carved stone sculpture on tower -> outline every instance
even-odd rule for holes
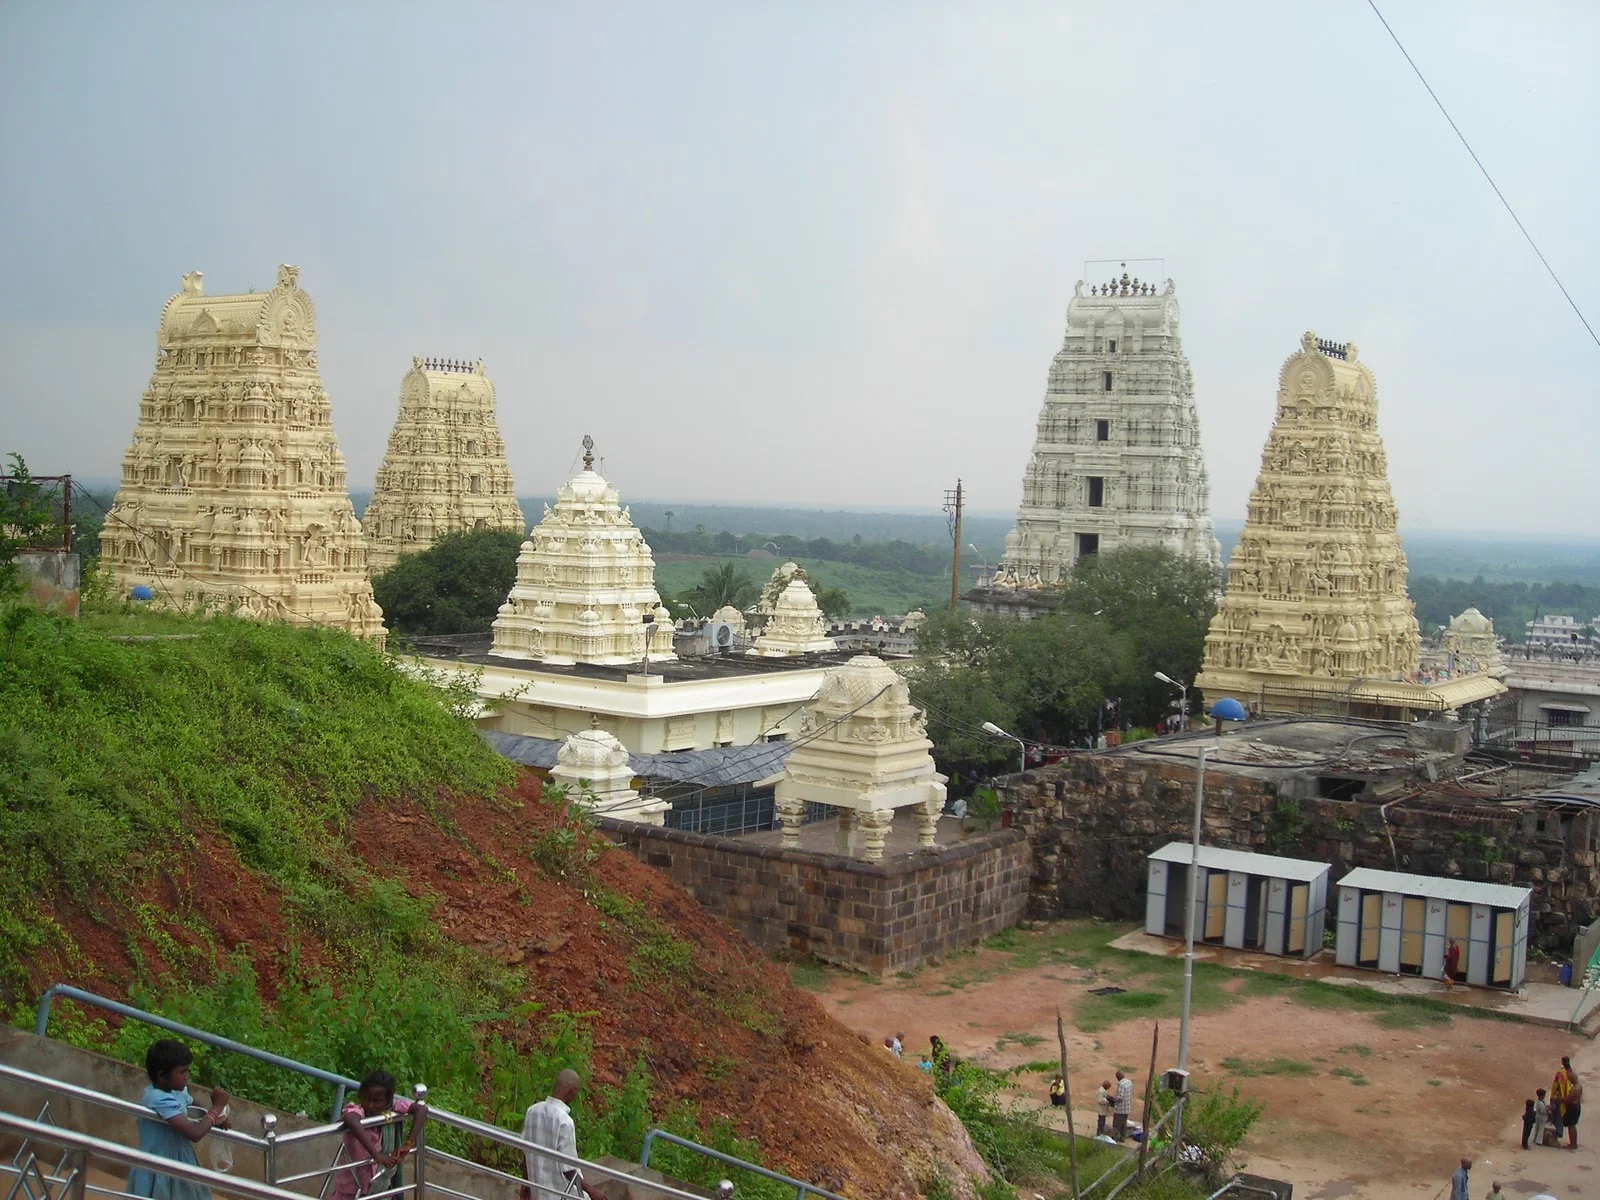
[[[1261,692],[1317,691],[1317,680],[1416,680],[1419,662],[1419,631],[1406,587],[1407,564],[1397,531],[1397,516],[1377,426],[1376,388],[1372,371],[1357,359],[1357,347],[1321,341],[1309,332],[1281,369],[1275,421],[1263,451],[1261,468],[1248,505],[1247,520],[1229,565],[1226,593],[1209,628],[1198,684],[1210,698],[1228,694],[1247,701]]]
[[[317,335],[313,302],[298,286],[298,268],[284,265],[270,292],[206,297],[200,271],[183,276],[183,290],[166,303],[158,331],[155,370],[142,400],[131,446],[124,456],[121,483],[101,534],[101,561],[121,591],[143,584],[161,604],[177,607],[226,607],[243,616],[339,628],[382,643],[385,629],[367,577],[366,544],[346,491],[345,464],[330,423],[330,402],[317,371]]]
[[[1201,450],[1192,374],[1179,338],[1179,308],[1171,280],[1162,288],[1130,278],[1123,276],[1087,290],[1080,280],[1069,304],[1065,339],[1052,364],[1015,526],[987,590],[1042,589],[1063,581],[1081,557],[1127,545],[1158,545],[1220,565],[1220,549],[1212,533],[1208,477]]]
[[[859,655],[828,673],[812,706],[801,716],[801,739],[790,755],[775,792],[783,846],[796,847],[807,804],[825,804],[839,811],[839,851],[872,860],[881,859],[895,809],[914,807],[920,848],[935,846],[936,823],[945,803],[946,779],[935,770],[923,713],[911,703],[906,683],[894,669],[872,655]]]
[[[761,633],[747,653],[762,657],[785,657],[836,649],[836,643],[826,636],[826,623],[814,596],[803,578],[793,577],[778,597]]]
[[[399,410],[363,521],[370,569],[374,575],[390,568],[402,555],[427,549],[434,539],[446,534],[484,529],[525,530],[496,417],[496,394],[482,364],[416,357],[401,384]]]
[[[650,548],[619,501],[618,491],[593,470],[593,439],[584,437],[584,470],[560,488],[554,510],[546,505],[542,519],[523,544],[517,560],[517,579],[492,626],[494,655],[563,664],[629,664],[644,660],[647,636],[651,661],[673,659],[673,622],[654,585],[654,562]],[[645,614],[654,614],[654,626],[646,627]]]
[[[626,748],[614,735],[598,727],[568,735],[557,752],[557,761],[551,772],[552,781],[566,787],[568,800],[609,817],[659,826],[664,823],[664,812],[671,808],[668,801],[643,797],[632,786],[634,775]]]

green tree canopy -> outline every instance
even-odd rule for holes
[[[985,720],[1029,741],[1069,743],[1095,727],[1096,716],[1111,684],[1127,675],[1133,655],[1129,639],[1098,618],[1064,611],[1027,621],[944,610],[931,615],[918,632],[917,656],[908,671],[914,702],[927,710],[929,734],[941,763],[968,775],[1015,768],[1016,744],[981,731]]]
[[[444,535],[426,550],[400,559],[394,566],[373,580],[374,594],[392,631],[415,634],[445,634],[487,632],[515,581],[517,556],[523,537],[519,532],[508,530],[483,530]]]
[[[754,603],[758,595],[757,584],[731,560],[706,568],[697,586],[679,596],[679,604],[690,605],[702,618],[708,618],[719,609],[729,605],[742,610]]]
[[[1208,562],[1159,547],[1125,547],[1081,558],[1064,592],[1064,610],[1103,620],[1114,632],[1125,635],[1132,652],[1127,675],[1106,682],[1109,695],[1122,700],[1122,717],[1135,724],[1150,725],[1171,711],[1179,693],[1154,677],[1157,670],[1184,684],[1190,684],[1200,668],[1205,636],[1216,605],[1220,574]]]

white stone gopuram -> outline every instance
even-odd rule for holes
[[[1263,450],[1260,473],[1249,499],[1246,523],[1230,561],[1225,593],[1206,637],[1202,670],[1195,683],[1209,699],[1227,696],[1279,710],[1310,710],[1332,703],[1356,701],[1382,710],[1438,711],[1495,694],[1504,688],[1482,676],[1456,680],[1431,694],[1419,676],[1419,630],[1406,587],[1407,572],[1377,419],[1375,379],[1353,346],[1327,342],[1308,332],[1281,369],[1274,424]]]
[[[142,399],[131,446],[124,456],[121,483],[101,534],[101,560],[121,592],[142,584],[162,606],[230,608],[241,616],[339,628],[382,644],[385,628],[367,576],[367,548],[346,491],[346,468],[330,423],[330,402],[318,374],[315,306],[297,282],[298,269],[285,264],[270,292],[207,297],[198,270],[183,277],[183,290],[165,304],[158,332],[155,371]]]
[[[481,364],[415,357],[401,385],[398,413],[363,521],[370,571],[375,575],[387,569],[403,555],[427,549],[434,539],[445,534],[485,529],[526,530],[524,516],[518,504],[496,417],[496,393]]]
[[[553,510],[546,505],[542,519],[523,544],[517,560],[517,579],[492,626],[492,655],[536,660],[551,664],[632,664],[645,659],[647,636],[649,657],[657,662],[673,658],[673,623],[654,585],[654,562],[650,548],[619,501],[618,491],[593,470],[593,439],[584,437],[584,470],[561,487]],[[653,615],[653,627],[644,623],[645,614]]]
[[[1128,545],[1157,545],[1220,565],[1220,549],[1212,533],[1208,477],[1201,450],[1191,367],[1182,350],[1174,283],[1146,283],[1123,276],[1087,290],[1080,280],[1069,304],[1065,339],[1052,363],[1016,523],[989,587],[993,589],[1041,589],[1064,581],[1080,557]]]
[[[667,801],[642,797],[633,787],[634,775],[626,748],[614,735],[598,727],[568,735],[557,752],[557,762],[550,772],[552,781],[565,787],[568,801],[581,804],[596,814],[645,824],[662,825],[670,805]]]
[[[881,859],[895,810],[914,807],[920,848],[932,848],[946,794],[945,777],[936,772],[923,714],[911,702],[905,681],[887,664],[872,655],[860,655],[828,673],[816,699],[802,718],[800,738],[774,791],[784,846],[796,847],[807,804],[825,804],[839,812],[838,851],[870,860]]]
[[[805,580],[800,577],[793,577],[779,596],[760,634],[747,653],[754,656],[778,658],[834,650],[837,644],[826,634],[827,625],[814,596]]]
[[[1446,667],[1453,674],[1483,673],[1504,681],[1508,668],[1492,621],[1473,605],[1451,619],[1444,634],[1443,644],[1448,656]]]

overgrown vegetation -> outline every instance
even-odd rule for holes
[[[7,847],[9,868],[0,876],[0,958],[8,971],[0,986],[15,999],[23,960],[54,935],[37,902],[41,895],[60,888],[112,905],[132,905],[143,884],[193,857],[198,822],[217,828],[246,865],[261,871],[285,890],[294,920],[359,961],[414,948],[425,937],[423,912],[362,868],[338,835],[363,795],[431,803],[440,786],[490,793],[509,777],[508,767],[425,685],[411,679],[376,650],[341,633],[235,620],[165,618],[161,627],[190,637],[118,642],[97,631],[93,612],[80,625],[15,603],[0,609],[0,842]]]
[[[1060,596],[1060,610],[1026,623],[1003,617],[975,618],[968,613],[935,612],[919,631],[917,657],[909,673],[915,700],[928,710],[928,729],[941,763],[968,777],[1009,768],[1015,761],[1015,744],[981,732],[985,720],[1033,741],[1077,745],[1103,728],[1148,727],[1170,712],[1178,696],[1153,676],[1159,670],[1176,679],[1191,679],[1199,667],[1205,632],[1215,605],[1216,574],[1207,564],[1158,548],[1134,547],[1085,558]]]
[[[443,535],[424,551],[406,556],[373,580],[374,595],[393,634],[453,634],[487,632],[516,579],[516,559],[524,536],[517,530],[481,530]]]
[[[49,490],[32,476],[22,455],[11,453],[8,468],[0,468],[0,598],[15,594],[21,583],[15,556],[22,550],[52,545],[59,546],[62,526]]]

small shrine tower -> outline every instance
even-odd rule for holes
[[[242,616],[337,628],[382,643],[385,628],[367,576],[367,546],[347,494],[345,463],[330,423],[331,406],[317,369],[316,313],[310,297],[298,287],[298,268],[280,266],[275,287],[264,293],[206,296],[198,270],[183,277],[183,290],[166,303],[158,329],[155,371],[141,399],[132,445],[124,456],[120,486],[101,533],[101,559],[120,591],[146,585],[158,603],[175,607],[226,606]]]
[[[516,581],[492,626],[492,655],[558,664],[630,665],[647,657],[657,661],[673,658],[673,623],[655,587],[652,551],[620,502],[617,490],[594,471],[593,438],[584,436],[584,470],[560,488],[554,510],[546,505],[541,522],[531,531],[518,556]]]
[[[802,717],[800,736],[775,790],[783,846],[796,847],[807,804],[823,804],[838,810],[840,852],[871,860],[881,859],[896,809],[915,808],[919,848],[933,848],[936,838],[936,823],[946,800],[946,778],[936,772],[923,713],[911,703],[906,683],[894,669],[873,655],[859,655],[828,673],[813,704]]]
[[[518,504],[496,417],[496,392],[481,363],[415,357],[401,385],[398,413],[363,521],[371,572],[375,575],[390,568],[402,555],[427,549],[434,539],[445,534],[485,529],[526,530],[523,514]]]

